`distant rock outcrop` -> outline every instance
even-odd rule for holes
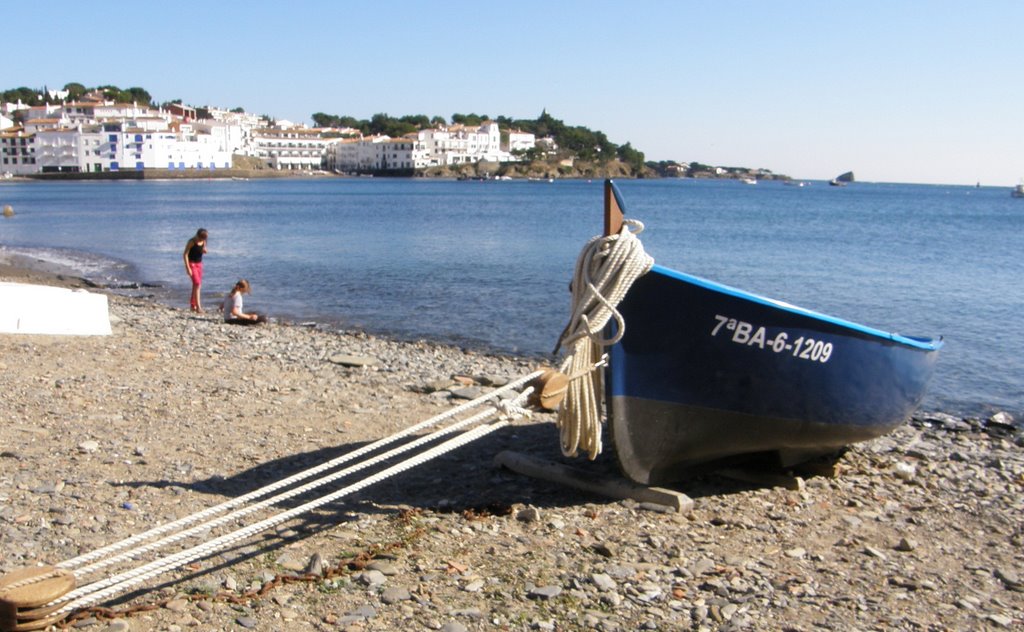
[[[844,186],[848,183],[851,183],[855,181],[854,174],[852,171],[849,171],[841,174],[832,180],[828,183],[833,186]]]

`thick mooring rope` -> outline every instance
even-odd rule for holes
[[[398,440],[412,435],[427,428],[447,421],[462,413],[490,402],[523,386],[541,375],[543,371],[536,371],[511,382],[504,386],[382,439],[256,490],[183,518],[153,528],[145,532],[57,564],[59,568],[74,569],[77,576],[113,563],[114,558],[79,569],[83,565],[163,534],[175,532],[181,528],[224,512],[287,487],[295,483],[332,469],[342,464],[359,458]],[[132,549],[116,559],[128,559],[140,553],[140,549]]]
[[[434,432],[333,473],[314,480],[308,483],[213,519],[155,541],[75,570],[76,575],[90,573],[115,563],[135,558],[142,554],[157,550],[174,543],[242,518],[259,510],[282,503],[286,500],[296,497],[399,455],[424,446],[443,436],[447,435],[473,424],[482,422],[495,415],[495,411],[489,409],[440,429]],[[499,405],[499,410],[509,409],[508,400],[504,400]],[[511,409],[521,415],[525,409],[517,407]],[[65,599],[73,598],[78,595],[68,594]]]
[[[392,476],[482,437],[508,424],[508,420],[502,419],[489,424],[477,427],[367,478],[362,479],[342,489],[266,519],[165,558],[160,559],[104,581],[85,587],[85,595],[59,609],[56,614],[70,613],[75,610],[93,605],[125,592],[130,588],[159,575],[228,548],[261,532]]]
[[[473,441],[508,424],[510,419],[531,414],[523,405],[535,390],[529,386],[510,399],[498,400],[498,396],[515,391],[541,375],[543,371],[535,371],[487,394],[355,451],[235,499],[59,564],[60,570],[83,577],[111,564],[131,559],[237,520],[255,511],[297,496],[398,455],[424,446],[472,424],[490,421],[471,429],[341,489],[255,523],[179,552],[82,586],[63,595],[48,605],[60,607],[53,614],[66,614],[102,602],[147,580],[223,550],[266,530]],[[256,503],[183,531],[179,528],[227,511],[256,498],[267,496],[293,483],[316,475],[425,428],[451,419],[458,414],[485,405],[484,410],[395,448]],[[152,543],[131,547],[156,536],[173,532],[172,534]],[[118,550],[122,553],[102,559]]]
[[[562,452],[567,456],[576,456],[580,449],[587,451],[589,459],[594,460],[602,451],[600,402],[603,398],[602,376],[600,371],[592,370],[604,347],[614,345],[624,334],[626,324],[616,308],[634,281],[652,268],[654,261],[645,251],[637,236],[643,231],[642,221],[626,219],[618,234],[593,238],[586,244],[578,257],[572,282],[572,315],[555,349],[564,348],[569,352],[560,368],[570,378],[566,397],[558,411],[557,422],[560,431]],[[604,328],[613,318],[615,322],[614,332],[609,339],[604,336]]]

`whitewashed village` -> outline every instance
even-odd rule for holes
[[[131,103],[118,103],[104,98],[102,93],[91,93],[73,101],[37,106],[14,103],[0,103],[0,177],[40,174],[112,174],[150,170],[191,173],[231,169],[236,156],[255,158],[264,169],[292,172],[371,173],[412,173],[426,168],[486,162],[501,163],[517,162],[526,150],[541,147],[552,152],[557,148],[552,138],[537,139],[533,133],[499,129],[497,122],[485,121],[480,126],[444,125],[394,138],[384,135],[365,136],[353,128],[313,128],[283,120],[276,121],[239,111],[205,108],[201,110],[176,103],[155,108]]]

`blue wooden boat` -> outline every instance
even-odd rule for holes
[[[884,435],[905,421],[921,402],[943,341],[889,333],[815,312],[656,265],[634,283],[618,307],[626,324],[623,338],[611,348],[605,376],[607,405],[613,441],[623,472],[638,483],[655,484],[676,480],[700,466],[769,454],[786,467],[837,451],[846,445]],[[605,195],[605,234],[618,233],[623,207],[618,189],[608,180]]]

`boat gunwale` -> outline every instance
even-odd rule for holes
[[[653,264],[651,271],[713,291],[820,321],[871,336],[925,351],[938,351],[944,344],[943,338],[920,338],[889,332],[828,315],[785,302],[742,290],[734,287],[675,270],[659,264]]]

